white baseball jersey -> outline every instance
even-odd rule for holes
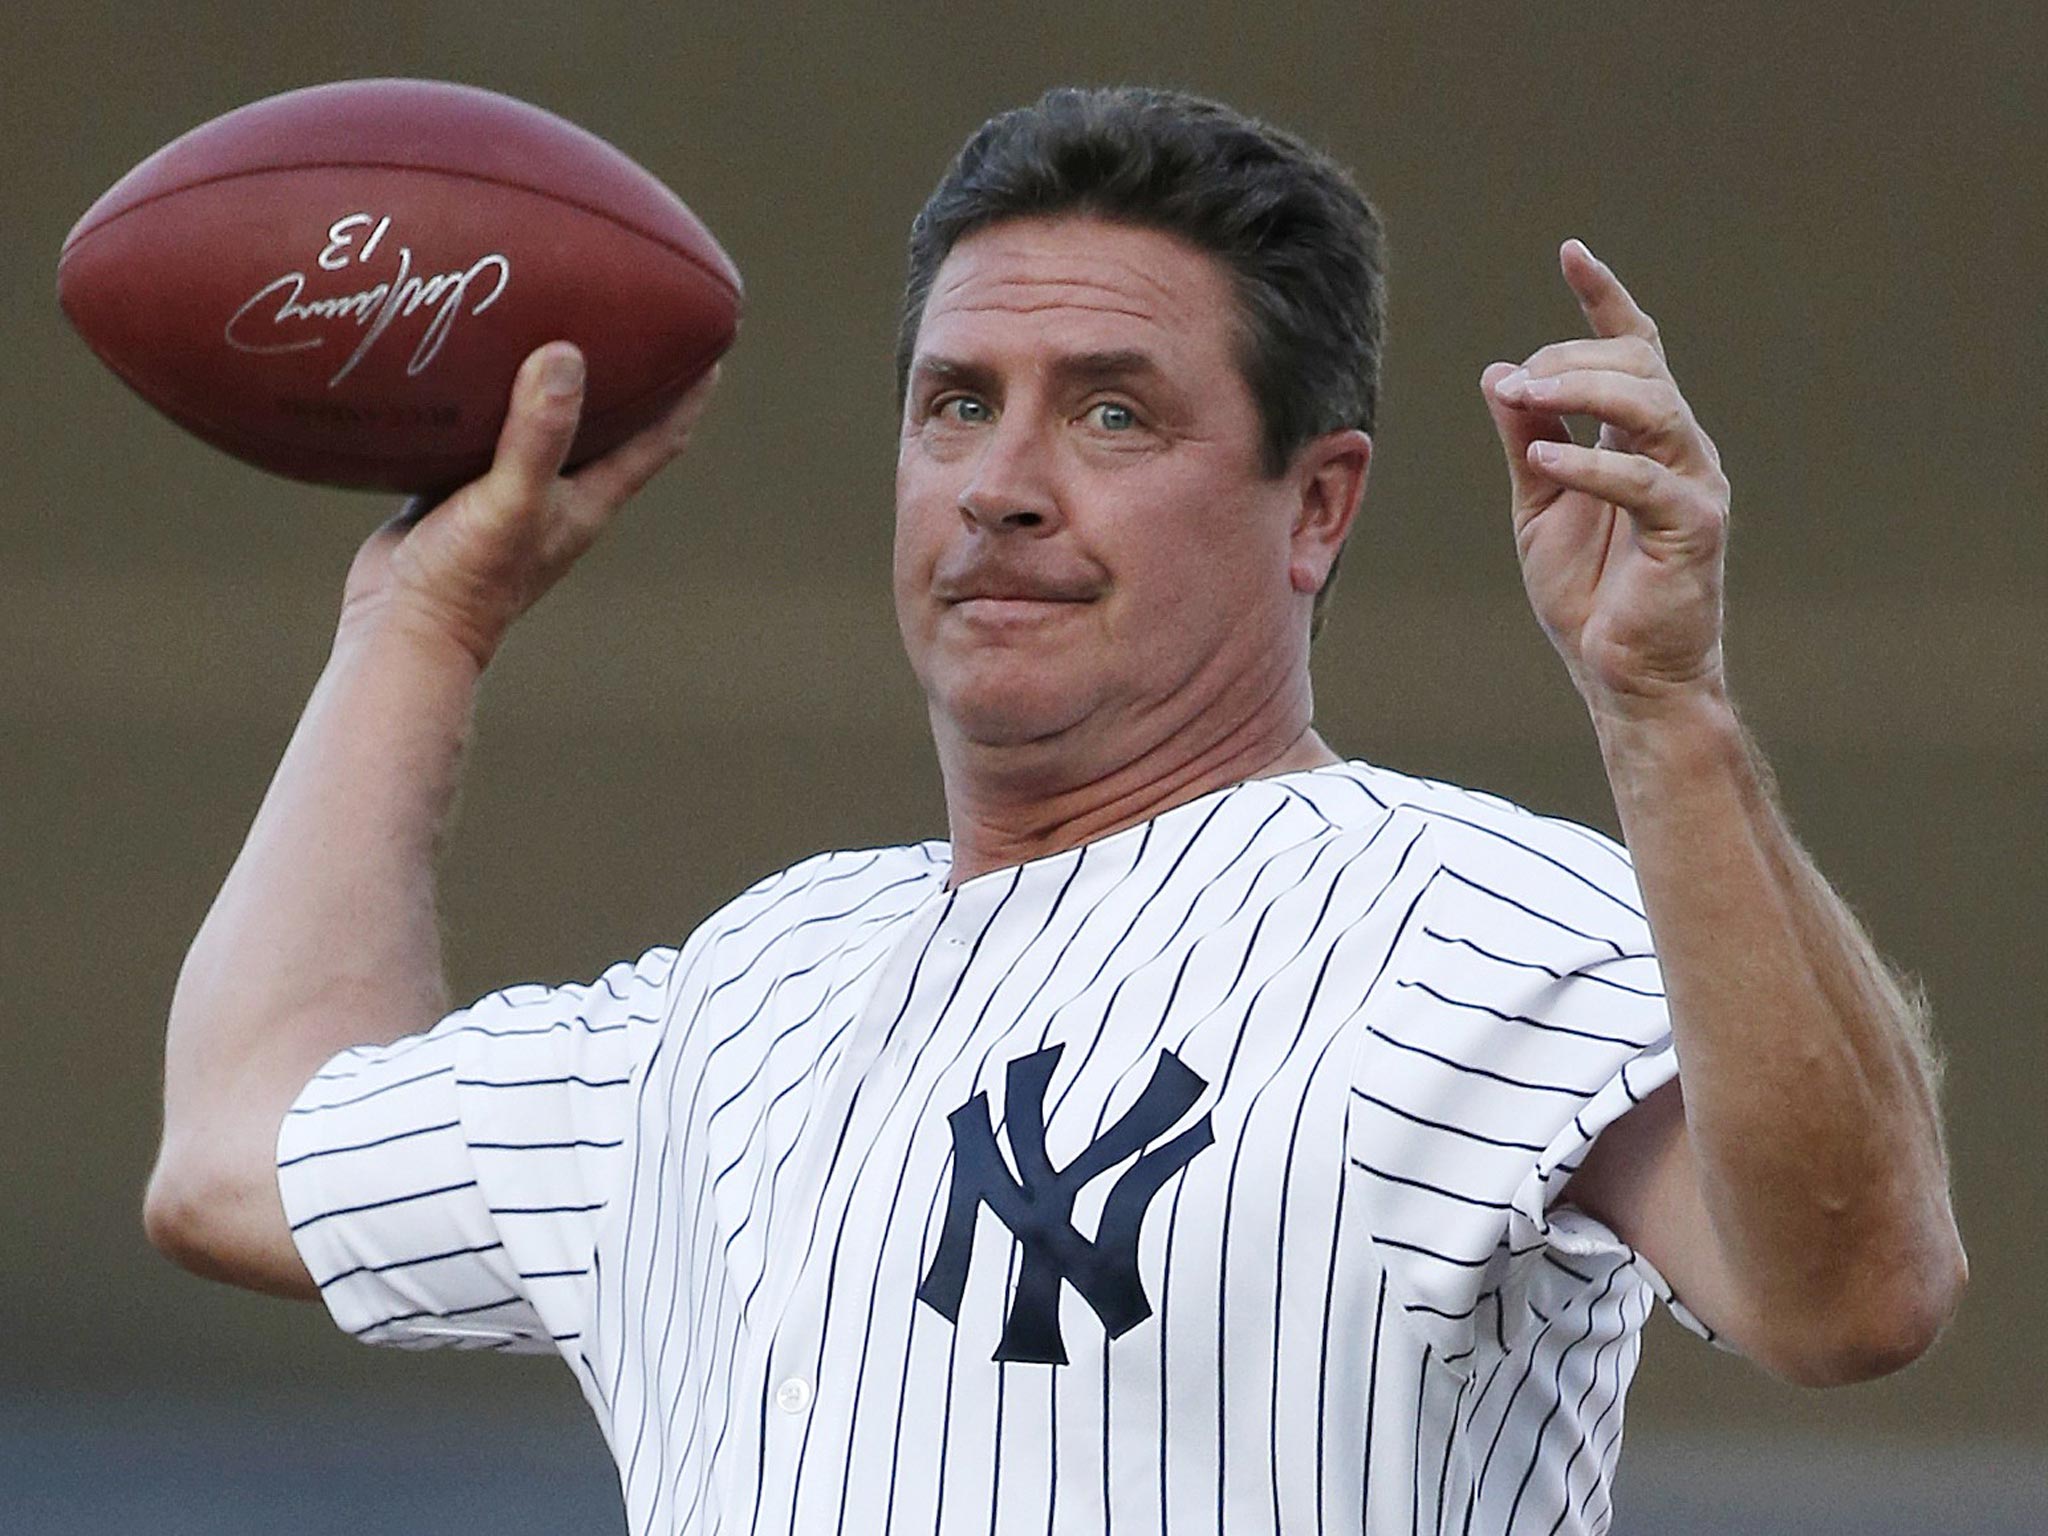
[[[675,949],[657,949],[583,987],[516,986],[455,1014],[426,1036],[342,1053],[305,1088],[279,1136],[280,1182],[295,1238],[339,1325],[369,1342],[562,1352],[605,1429],[635,1532],[791,1536],[801,1533],[1553,1533],[1603,1530],[1638,1331],[1663,1284],[1637,1253],[1556,1198],[1594,1136],[1676,1071],[1657,967],[1626,854],[1599,834],[1458,789],[1352,762],[1229,786],[1079,848],[949,886],[944,843],[820,855],[752,887]]]

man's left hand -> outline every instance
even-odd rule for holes
[[[1655,324],[1615,276],[1582,242],[1570,239],[1560,250],[1560,266],[1595,335],[1546,345],[1520,364],[1492,363],[1482,375],[1482,391],[1504,447],[1512,481],[1512,515],[1524,580],[1534,610],[1596,718],[1640,716],[1675,696],[1722,692],[1722,572],[1730,497],[1717,448],[1698,423],[1670,373]],[[1564,419],[1585,415],[1600,423],[1594,445],[1575,444]]]

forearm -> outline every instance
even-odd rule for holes
[[[1685,1118],[1701,1200],[1727,1267],[1748,1292],[1746,1310],[1776,1328],[1875,1332],[1932,1308],[1945,1318],[1963,1266],[1950,1210],[1932,1061],[1920,1012],[1787,829],[1762,760],[1719,693],[1649,711],[1595,718],[1625,836],[1634,857],[1667,990],[1684,1086]]]
[[[447,1007],[433,900],[432,858],[455,792],[459,759],[471,717],[479,667],[467,651],[423,626],[355,619],[345,624],[244,844],[185,961],[174,996],[166,1042],[164,1146],[152,1192],[153,1226],[191,1221],[196,1210],[245,1230],[268,1230],[275,1196],[270,1150],[281,1115],[318,1065],[346,1045],[387,1041],[431,1026]]]

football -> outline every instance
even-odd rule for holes
[[[59,260],[58,301],[99,359],[154,407],[203,440],[258,467],[312,483],[403,492],[444,491],[488,467],[514,375],[527,353],[553,339],[577,343],[589,364],[585,408],[571,463],[595,457],[658,418],[734,341],[743,295],[738,271],[701,222],[666,186],[611,144],[549,112],[493,92],[439,81],[390,79],[325,84],[261,100],[195,128],[137,165],[86,212],[65,240]]]

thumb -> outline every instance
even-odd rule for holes
[[[1495,391],[1498,384],[1517,369],[1513,363],[1494,362],[1482,372],[1481,392],[1504,450],[1516,512],[1536,510],[1559,494],[1558,483],[1537,473],[1528,463],[1528,445],[1539,440],[1571,442],[1570,432],[1561,416],[1512,404],[1501,399]]]
[[[500,432],[488,478],[498,484],[517,504],[543,497],[568,457],[579,424],[585,380],[584,356],[570,343],[556,342],[540,348],[526,358],[514,382],[506,420]]]

